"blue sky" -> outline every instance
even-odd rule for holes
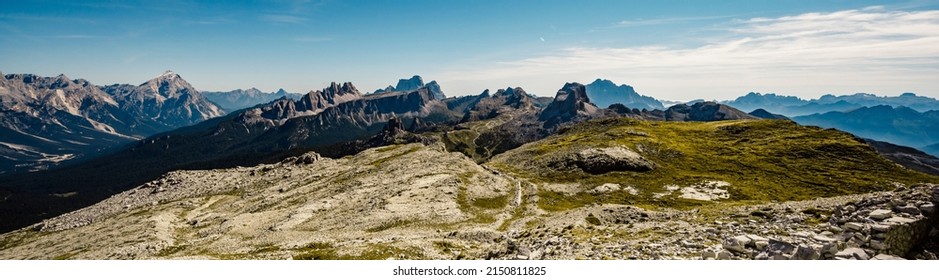
[[[862,92],[893,96],[907,91],[939,98],[939,1],[690,1],[624,1],[234,1],[166,1],[16,1],[4,3],[0,16],[0,71],[54,76],[63,73],[72,78],[84,78],[98,84],[140,83],[171,68],[202,91],[255,87],[271,92],[281,87],[296,93],[321,88],[333,81],[351,81],[364,91],[371,91],[418,73],[428,80],[437,80],[448,95],[476,94],[487,88],[521,87],[538,95],[551,96],[567,81],[589,82],[598,77],[632,85],[642,94],[669,100],[728,99],[753,91],[812,97],[828,93],[843,94]]]

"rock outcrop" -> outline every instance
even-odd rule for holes
[[[557,93],[554,100],[545,108],[539,113],[538,120],[544,122],[546,127],[556,127],[562,123],[571,122],[575,122],[578,120],[585,120],[597,113],[598,109],[595,105],[591,103],[584,86],[578,83],[566,83]]]
[[[586,172],[594,174],[600,174],[615,171],[631,171],[642,172],[654,170],[654,164],[643,157],[639,154],[626,147],[618,146],[619,147],[585,149],[574,154],[573,159],[575,165]]]

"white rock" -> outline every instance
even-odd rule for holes
[[[876,220],[883,220],[891,217],[893,213],[889,210],[882,209],[878,209],[871,212],[869,215],[870,218]]]
[[[739,236],[731,237],[724,240],[722,245],[724,249],[735,252],[740,253],[746,253],[745,246],[750,243],[750,239],[745,236],[741,235]]]
[[[718,258],[718,254],[717,252],[705,251],[703,252],[702,253],[702,259],[708,260],[709,259],[716,259]]]
[[[855,231],[860,231],[863,229],[864,225],[860,223],[854,222],[850,222],[845,224],[845,227],[850,230]]]
[[[879,223],[875,224],[873,224],[871,225],[871,229],[876,232],[886,232],[889,230],[890,226],[890,225]]]
[[[899,217],[891,217],[893,218],[886,219],[884,222],[892,224],[907,224],[915,222],[915,220],[909,218]]]
[[[879,254],[874,257],[870,259],[873,260],[904,260],[906,259],[897,256],[885,254]]]
[[[722,250],[718,255],[717,259],[720,260],[730,260],[732,256],[732,255],[730,252],[726,250]]]
[[[864,260],[868,260],[869,258],[868,254],[863,250],[859,248],[853,247],[855,248],[847,248],[843,250],[836,253],[835,256],[840,258],[851,259]]]
[[[765,249],[768,245],[770,243],[766,240],[761,240],[759,241],[755,241],[755,245],[756,249],[761,251]]]

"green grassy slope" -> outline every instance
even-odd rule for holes
[[[730,198],[722,202],[755,202],[799,200],[830,196],[868,192],[893,188],[893,183],[939,182],[939,178],[903,168],[881,157],[870,147],[850,134],[834,130],[801,126],[790,121],[778,120],[749,120],[710,122],[653,122],[624,119],[597,120],[583,123],[552,137],[528,144],[495,157],[488,163],[493,167],[528,180],[534,184],[559,183],[580,184],[581,188],[589,189],[608,182],[636,188],[641,192],[636,196],[623,191],[601,194],[582,192],[570,195],[541,189],[539,205],[546,210],[564,210],[597,203],[614,203],[653,207],[685,208],[716,203],[680,198],[675,193],[657,198],[652,193],[664,193],[666,185],[685,186],[711,180],[730,182]],[[560,156],[592,147],[609,147],[619,145],[626,146],[658,165],[655,170],[647,172],[616,172],[594,175],[578,170],[558,170],[547,165]]]

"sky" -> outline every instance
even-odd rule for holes
[[[351,81],[364,92],[395,84],[397,79],[420,75],[427,81],[436,80],[448,96],[478,94],[484,90],[518,86],[535,95],[553,96],[565,82],[588,83],[600,77],[632,86],[641,94],[667,100],[727,100],[752,92],[774,93],[812,98],[827,94],[869,93],[893,96],[908,92],[939,98],[939,0],[885,1],[855,1],[833,0],[795,1],[738,0],[720,1],[555,1],[551,0],[393,1],[288,0],[280,1],[5,1],[0,9],[0,70],[4,73],[31,73],[46,76],[64,74],[72,79],[83,78],[96,84],[141,83],[171,69],[202,91],[221,91],[254,87],[270,92],[281,88],[301,94],[335,82]]]

